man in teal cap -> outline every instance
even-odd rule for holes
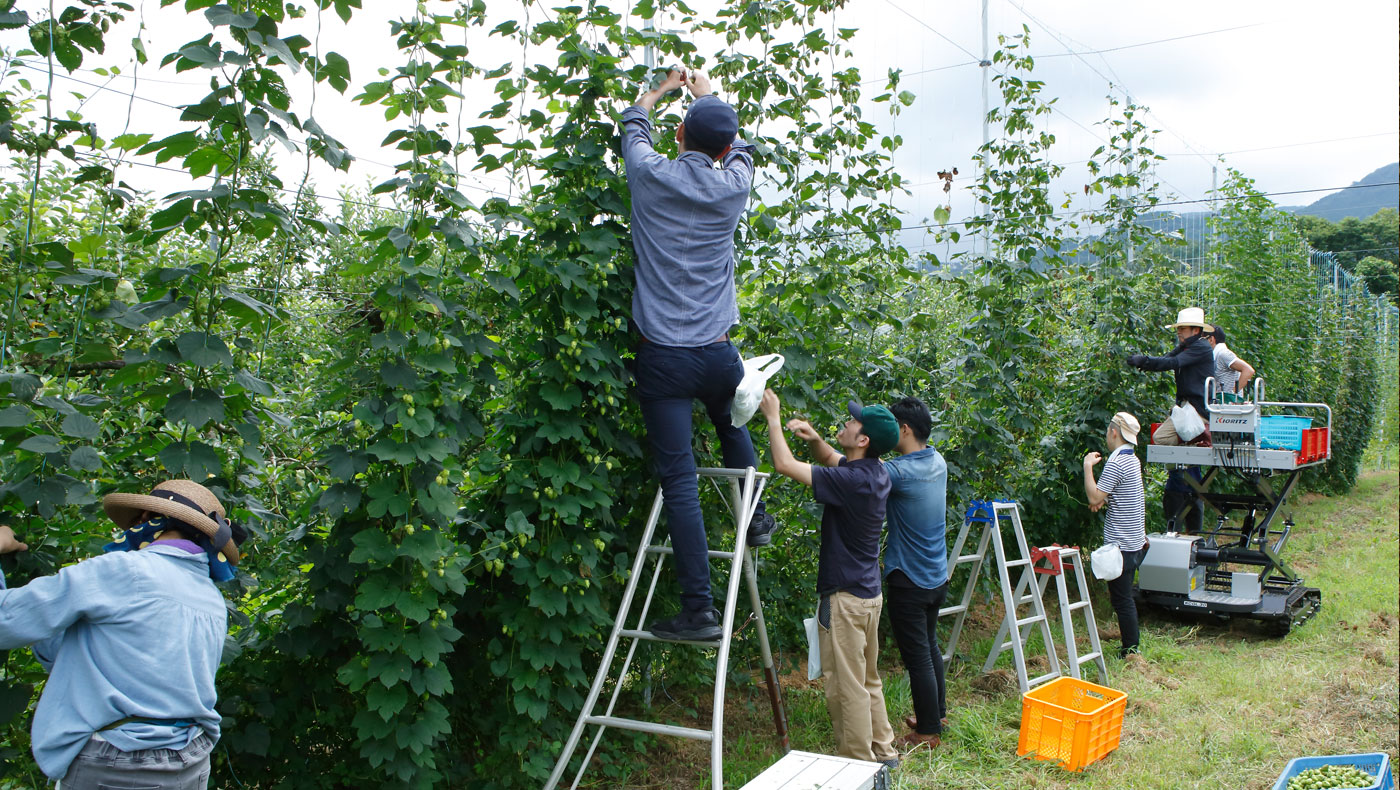
[[[812,488],[816,500],[823,505],[817,586],[820,602],[818,614],[821,661],[828,706],[840,756],[883,763],[894,769],[899,764],[892,728],[888,720],[878,668],[878,626],[882,605],[879,546],[891,481],[879,457],[898,445],[900,425],[887,407],[848,403],[849,419],[836,437],[840,451],[825,443],[807,421],[792,419],[786,427],[807,444],[818,467],[795,459],[785,440],[778,396],[770,389],[765,392],[760,407],[767,420],[775,471]]]

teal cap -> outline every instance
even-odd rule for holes
[[[870,458],[882,455],[895,447],[898,443],[900,434],[898,422],[888,408],[879,405],[863,406],[857,401],[851,400],[848,404],[848,410],[852,417],[862,423],[862,431],[870,440]]]

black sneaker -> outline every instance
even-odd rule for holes
[[[712,607],[702,610],[683,610],[678,614],[666,620],[653,623],[648,629],[654,636],[665,639],[700,641],[719,641],[722,631],[718,610]]]
[[[1121,647],[1119,653],[1120,659],[1126,659],[1131,655],[1141,655],[1140,647],[1135,645],[1136,646],[1125,647]]]
[[[747,544],[751,547],[759,547],[769,545],[772,539],[772,535],[776,531],[777,523],[774,517],[765,511],[754,515],[749,525],[747,533]]]
[[[897,757],[889,760],[881,760],[879,762],[888,768],[892,772],[896,771],[900,766],[900,761]]]

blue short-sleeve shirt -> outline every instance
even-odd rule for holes
[[[929,447],[893,459],[885,463],[891,484],[887,515],[889,529],[884,556],[884,573],[887,577],[893,570],[901,570],[915,586],[926,589],[935,589],[947,581],[946,506],[947,464],[937,449]]]

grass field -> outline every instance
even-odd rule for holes
[[[949,726],[940,748],[908,754],[895,776],[894,788],[1081,788],[1088,789],[1269,788],[1293,756],[1386,751],[1394,764],[1400,732],[1400,656],[1396,472],[1366,472],[1355,490],[1345,497],[1301,496],[1292,502],[1297,527],[1285,556],[1309,583],[1323,590],[1323,608],[1314,618],[1282,639],[1270,638],[1255,623],[1195,623],[1148,610],[1143,616],[1143,660],[1126,664],[1116,658],[1117,632],[1103,583],[1093,583],[1099,626],[1108,654],[1109,685],[1129,694],[1120,747],[1078,775],[1016,755],[1022,701],[1014,688],[979,673],[998,618],[988,602],[970,621],[949,674]],[[766,695],[761,685],[731,685],[725,727],[725,787],[739,788],[778,759]],[[604,781],[607,787],[698,788],[710,786],[707,745],[660,739],[645,774]],[[783,689],[794,749],[831,753],[835,748],[820,683],[807,683],[805,667],[784,676]],[[894,725],[911,710],[907,683],[892,644],[881,652],[887,702]],[[704,712],[709,704],[691,699],[680,703]]]

